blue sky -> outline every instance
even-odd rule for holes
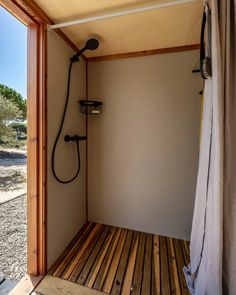
[[[0,38],[1,42],[0,49],[0,83],[14,89],[26,98],[27,88],[27,27],[24,25],[8,12],[0,6]]]

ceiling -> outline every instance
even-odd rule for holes
[[[199,43],[202,9],[202,0],[196,0],[194,2],[172,6],[145,12],[103,20],[100,20],[64,28],[62,30],[78,47],[82,47],[87,39],[91,37],[99,37],[100,45],[96,51],[88,51],[84,54],[88,57],[100,56],[155,49],[188,45],[197,44]],[[154,1],[144,0],[85,0],[35,0],[42,10],[56,23],[97,15],[123,10],[161,3],[167,2],[167,0],[158,0]]]

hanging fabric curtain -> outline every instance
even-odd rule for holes
[[[210,15],[211,25],[211,41],[206,37],[206,48],[211,48],[212,77],[208,77],[205,81],[200,150],[197,184],[190,247],[190,265],[184,269],[187,284],[191,293],[195,295],[230,295],[236,294],[236,57],[236,46],[235,42],[236,36],[236,0],[226,0],[222,1],[212,0],[209,5],[208,1],[204,1],[204,11]]]

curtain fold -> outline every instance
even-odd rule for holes
[[[235,39],[236,35],[235,6],[236,0],[227,0],[221,1],[211,0],[211,18],[212,28],[211,37],[212,59],[212,77],[206,80],[204,92],[204,101],[200,150],[198,173],[190,248],[190,265],[184,269],[187,284],[191,293],[195,295],[205,295],[236,294],[236,61],[235,57],[236,53]]]

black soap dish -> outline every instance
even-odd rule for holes
[[[90,100],[81,100],[79,101],[80,107],[80,112],[86,114],[93,115],[97,114],[101,114],[102,110],[102,102],[98,101]]]

